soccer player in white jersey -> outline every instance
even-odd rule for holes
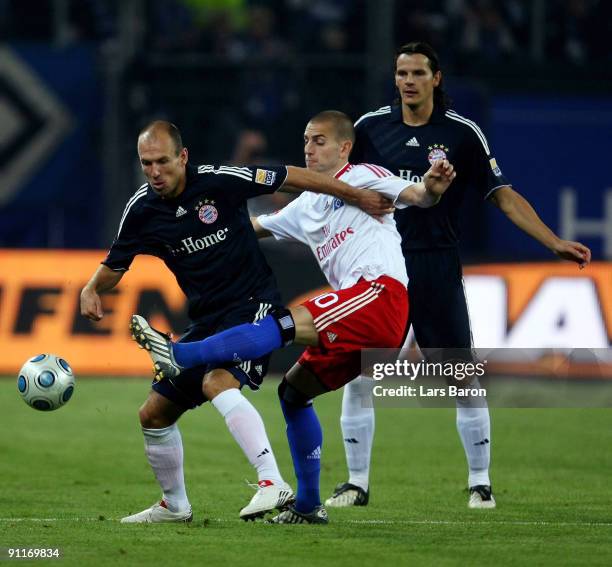
[[[279,396],[287,427],[287,434],[298,484],[295,503],[272,519],[272,523],[328,523],[327,514],[320,501],[319,485],[322,431],[311,401],[314,397],[343,386],[360,375],[362,348],[399,348],[403,342],[408,312],[407,276],[394,219],[389,213],[378,221],[339,199],[304,193],[279,212],[251,220],[259,238],[272,234],[279,240],[299,241],[309,246],[334,291],[311,299],[296,307],[269,315],[257,323],[238,326],[198,342],[185,344],[173,343],[150,327],[141,316],[132,316],[132,327],[136,340],[149,351],[161,380],[171,378],[185,368],[227,361],[249,360],[295,341],[308,346],[297,363],[289,370],[279,386]],[[349,117],[339,111],[325,111],[315,116],[307,125],[304,134],[304,148],[307,167],[355,186],[381,192],[399,207],[414,206],[429,207],[436,204],[455,176],[452,165],[446,160],[434,163],[420,183],[412,184],[395,176],[385,169],[371,164],[350,165],[348,159],[354,139],[353,125]],[[242,512],[250,516],[248,505]],[[277,499],[271,498],[270,511]],[[257,505],[261,511],[261,497]]]

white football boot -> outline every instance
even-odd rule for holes
[[[177,522],[184,523],[191,522],[193,518],[191,505],[187,510],[178,512],[172,512],[168,510],[165,502],[162,500],[149,508],[133,515],[128,516],[121,519],[121,523],[164,523]]]
[[[130,329],[134,340],[138,343],[140,347],[146,350],[150,356],[154,364],[154,373],[156,381],[175,378],[184,370],[175,360],[172,351],[172,343],[170,336],[157,330],[150,326],[146,319],[138,315],[133,315],[131,318]]]
[[[492,493],[491,486],[487,485],[478,485],[469,488],[470,495],[468,507],[472,509],[492,509],[496,507],[496,503]]]
[[[256,492],[247,506],[241,509],[240,514],[240,518],[246,521],[262,517],[268,512],[277,509],[281,509],[295,500],[293,491],[289,484],[284,482],[276,484],[268,480],[262,480],[256,485],[249,485],[256,489]]]
[[[369,490],[365,491],[360,487],[347,482],[337,485],[332,496],[325,501],[325,505],[329,507],[343,507],[364,506],[368,505],[369,499]]]

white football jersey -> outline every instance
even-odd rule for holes
[[[380,222],[356,207],[347,205],[339,198],[304,191],[300,196],[278,212],[257,217],[261,226],[273,234],[277,240],[289,240],[302,242],[310,247],[330,285],[336,290],[352,286],[361,278],[371,281],[385,274],[407,285],[408,279],[401,249],[401,239],[391,214],[385,215]],[[411,183],[394,175],[383,167],[367,164],[352,165],[347,163],[334,177],[356,187],[370,189],[381,193],[393,201],[398,209],[408,206],[397,201],[399,194]]]

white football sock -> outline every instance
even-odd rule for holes
[[[371,453],[375,428],[375,417],[372,399],[372,391],[374,384],[374,380],[361,376],[345,385],[343,395],[341,425],[347,463],[349,471],[349,483],[358,486],[367,491],[369,486],[369,480]]]
[[[156,478],[163,491],[163,498],[169,510],[173,512],[184,511],[190,506],[186,493],[183,468],[183,448],[181,435],[177,423],[163,429],[152,429],[142,428],[145,444],[145,453],[154,472]]]
[[[468,397],[466,398],[456,398],[457,414],[457,428],[463,444],[467,459],[469,468],[468,484],[470,487],[478,485],[490,485],[489,471],[491,444],[491,432],[489,411],[485,400],[480,397]],[[470,387],[479,389],[480,385],[476,380]]]
[[[230,432],[242,449],[245,455],[258,474],[258,480],[269,480],[275,482],[284,482],[277,465],[261,416],[255,408],[242,394],[239,389],[231,388],[217,395],[211,402],[224,418]]]

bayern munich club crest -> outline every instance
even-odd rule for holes
[[[212,224],[217,220],[218,216],[218,211],[214,205],[215,202],[211,200],[206,199],[203,201],[201,201],[194,207],[198,214],[198,218],[205,224]]]
[[[443,160],[447,159],[447,153],[449,152],[449,148],[444,146],[443,144],[434,144],[428,147],[429,153],[427,159],[432,166],[437,160]]]

